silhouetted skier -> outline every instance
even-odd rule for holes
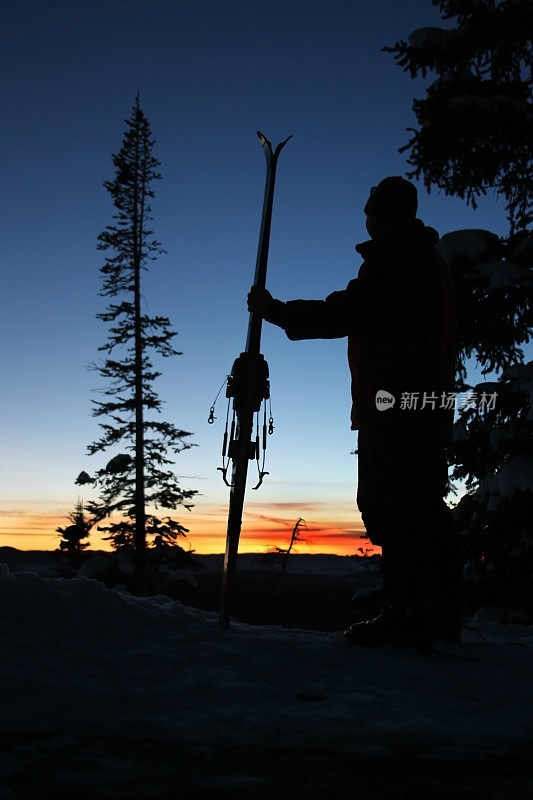
[[[358,481],[357,502],[370,540],[383,548],[382,569],[386,607],[377,618],[354,623],[344,634],[353,642],[364,644],[409,644],[426,647],[435,638],[458,640],[461,631],[459,597],[461,568],[458,538],[450,511],[444,501],[447,483],[446,447],[452,432],[454,383],[453,292],[449,271],[435,249],[439,234],[415,217],[418,203],[416,186],[400,177],[388,177],[372,190],[364,210],[370,240],[356,246],[364,261],[357,276],[344,290],[331,293],[325,300],[297,300],[284,303],[271,297],[270,292],[253,287],[248,298],[249,309],[284,329],[290,340],[348,337],[348,357],[352,378],[352,429],[358,429]]]

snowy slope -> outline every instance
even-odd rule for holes
[[[402,751],[421,759],[510,758],[522,751],[528,736],[527,709],[531,632],[522,626],[486,626],[482,631],[494,640],[483,643],[475,633],[459,650],[474,661],[388,650],[368,650],[347,645],[341,635],[234,624],[228,632],[219,628],[215,615],[191,609],[162,596],[147,600],[112,591],[91,578],[51,579],[27,572],[11,574],[4,564],[0,570],[0,611],[4,656],[1,668],[1,685],[6,688],[0,714],[0,728],[7,738],[9,757],[3,770],[5,792],[0,797],[15,797],[21,769],[41,757],[44,741],[50,759],[101,741],[128,739],[129,748],[149,742],[180,742],[199,748],[217,746],[270,748],[326,749],[363,759],[387,759]],[[110,772],[96,757],[91,779],[108,781]]]

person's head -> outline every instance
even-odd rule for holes
[[[418,204],[417,188],[411,183],[400,176],[390,176],[381,181],[377,186],[372,188],[364,210],[367,218],[366,223],[367,230],[372,239],[383,239],[397,236],[410,227],[416,219]]]

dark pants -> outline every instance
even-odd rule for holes
[[[458,533],[450,510],[444,501],[447,482],[446,446],[449,420],[439,417],[438,413],[400,412],[385,411],[377,426],[362,427],[359,432],[358,455],[358,484],[357,501],[370,541],[382,547],[382,567],[384,591],[388,602],[393,607],[412,608],[437,620],[444,620],[459,616],[462,567]]]

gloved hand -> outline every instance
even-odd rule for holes
[[[248,310],[257,314],[262,317],[266,317],[271,309],[274,301],[272,296],[269,291],[264,288],[254,285],[251,289],[248,295]]]

